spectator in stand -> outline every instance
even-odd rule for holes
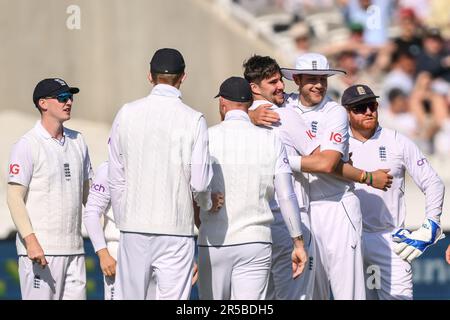
[[[421,149],[426,153],[430,154],[434,152],[433,139],[435,135],[441,128],[445,126],[448,121],[448,105],[445,97],[440,94],[433,92],[431,88],[432,84],[432,78],[430,74],[426,72],[418,74],[415,85],[410,97],[410,107],[418,122],[418,126],[421,134],[420,138],[423,142]]]
[[[416,69],[416,65],[415,58],[412,54],[407,51],[395,51],[392,56],[392,67],[384,79],[382,103],[382,107],[386,106],[388,93],[394,88],[400,89],[408,96],[410,95],[414,87],[414,77]]]
[[[366,71],[360,67],[361,63],[358,62],[359,58],[357,52],[353,50],[345,50],[338,54],[337,59],[337,63],[338,69],[346,70],[347,74],[345,75],[337,75],[328,79],[328,93],[332,93],[330,94],[339,101],[341,93],[350,86],[359,83],[365,83],[370,85],[368,86],[374,87],[371,80]]]
[[[347,7],[346,7],[344,15],[350,23],[361,23],[364,27],[364,42],[368,45],[378,47],[380,47],[386,44],[388,39],[388,34],[387,30],[390,23],[393,6],[393,0],[349,0]]]
[[[328,57],[333,56],[339,56],[342,52],[347,51],[356,51],[358,58],[357,56],[358,63],[360,68],[366,68],[372,58],[376,53],[377,49],[364,43],[363,36],[363,26],[358,23],[353,23],[348,26],[350,33],[349,38],[341,42],[329,44],[318,48],[317,51]]]
[[[414,115],[410,111],[408,96],[400,88],[394,88],[389,91],[387,95],[389,103],[387,109],[380,110],[379,115],[381,125],[384,127],[395,130],[403,134],[409,138],[416,141],[418,137],[418,133],[417,120]]]
[[[407,9],[412,11],[415,16],[420,23],[424,23],[427,17],[429,16],[430,12],[430,0],[425,1],[411,0],[397,0],[398,2],[398,7],[402,9],[403,8],[407,8]],[[441,1],[443,0],[439,0],[437,1]]]
[[[394,47],[396,51],[407,51],[414,56],[418,56],[422,50],[422,40],[419,35],[421,28],[421,26],[413,10],[409,8],[401,8],[398,13],[399,21],[400,35],[392,40]]]
[[[436,28],[430,28],[426,30],[423,40],[423,49],[422,53],[418,56],[417,61],[417,72],[426,71],[430,73],[433,78],[443,78],[446,82],[450,82],[450,53],[446,49],[444,40],[441,35],[440,30]]]
[[[296,57],[297,56],[310,51],[310,46],[311,36],[310,29],[309,25],[305,22],[298,22],[291,27],[289,31],[290,35],[293,39],[295,44],[296,53]]]
[[[381,48],[376,58],[375,66],[379,70],[386,70],[392,62],[391,58],[394,52],[401,52],[405,51],[410,53],[416,58],[422,50],[422,40],[420,36],[421,25],[413,10],[409,8],[401,8],[398,12],[398,27],[400,28],[400,32],[399,36],[389,41],[387,45]]]

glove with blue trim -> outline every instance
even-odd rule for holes
[[[400,229],[392,235],[393,241],[395,242],[394,246],[394,250],[402,259],[411,263],[414,259],[420,256],[429,246],[446,237],[445,236],[439,224],[430,219],[426,219],[422,225],[418,230],[412,232],[406,229]]]

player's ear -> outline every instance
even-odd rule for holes
[[[48,110],[47,101],[46,99],[39,99],[38,104],[40,110],[42,111],[46,111]]]
[[[147,76],[147,78],[150,84],[155,84],[155,81],[154,83],[153,78],[151,72],[149,72]]]
[[[250,84],[251,90],[253,94],[260,95],[261,93],[261,91],[259,85],[258,85],[255,83],[251,82]]]
[[[187,76],[187,74],[185,73],[183,73],[181,80],[180,84],[181,83],[182,83],[186,80]]]
[[[293,79],[296,84],[296,85],[300,86],[301,82],[301,75],[295,74],[294,76],[293,74]]]
[[[223,121],[225,117],[226,109],[225,104],[222,102],[224,102],[222,97],[219,97],[219,112],[221,116],[221,120]]]

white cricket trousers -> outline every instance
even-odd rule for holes
[[[110,277],[104,276],[104,300],[115,300],[115,276]],[[118,251],[119,241],[107,241],[107,247],[109,252],[112,257],[117,261],[117,255]],[[149,288],[147,295],[147,300],[155,300],[156,284],[152,281]],[[154,280],[154,277],[151,279]]]
[[[213,247],[207,247],[199,246],[198,251],[198,267],[199,277],[198,282],[199,296],[200,300],[264,300],[266,296],[271,264],[271,243],[250,243],[248,244]]]
[[[292,239],[289,234],[281,213],[274,213],[274,220],[271,226],[272,236],[272,265],[270,275],[266,300],[311,300],[313,295],[315,270],[314,266],[315,242],[312,238],[312,235],[309,229],[310,223],[305,224],[305,219],[309,219],[307,212],[302,212],[302,231],[305,244],[305,248],[308,254],[308,261],[302,274],[295,281],[292,277],[292,258],[291,258],[293,247]]]
[[[195,245],[194,237],[121,232],[120,235],[116,275],[115,290],[115,300],[144,300],[153,298],[157,300],[186,300],[190,297],[193,268]],[[151,293],[153,280],[156,286],[154,295]]]
[[[352,192],[339,199],[330,199],[311,202],[311,212],[310,214],[313,234],[316,241],[316,260],[315,287],[313,297],[316,300],[326,300],[330,299],[330,284],[334,299],[339,300],[363,300],[366,298],[365,293],[365,286],[362,251],[362,218],[359,199]]]
[[[392,231],[382,231],[373,233],[367,232],[363,232],[363,252],[366,283],[366,295],[368,300],[413,300],[413,288],[412,269],[410,263],[400,258],[393,250],[393,242],[391,237]]]
[[[45,256],[48,264],[44,269],[37,264],[32,262],[27,256],[19,256],[18,265],[21,292],[23,300],[86,300],[86,274],[85,259],[84,255],[71,255],[69,256]]]

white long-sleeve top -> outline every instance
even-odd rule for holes
[[[373,171],[379,169],[390,169],[389,173],[393,176],[392,187],[386,191],[375,189],[364,184],[355,183],[355,193],[360,199],[364,231],[368,232],[391,231],[395,229],[404,227],[406,212],[406,206],[404,197],[405,189],[405,175],[406,171],[425,195],[426,201],[425,213],[427,217],[439,223],[444,199],[445,187],[441,180],[417,146],[408,138],[394,130],[378,127],[374,135],[368,140],[364,142],[357,140],[350,130],[350,150],[354,166],[367,171]]]
[[[94,180],[91,186],[84,213],[83,220],[90,239],[93,245],[95,252],[107,247],[107,242],[114,241],[119,241],[120,231],[116,228],[114,219],[111,208],[111,201],[108,182],[108,162],[104,161],[96,170]],[[102,224],[102,216],[103,218],[103,227]]]
[[[160,84],[154,87],[150,95],[142,99],[124,105],[115,118],[111,131],[109,149],[109,182],[113,211],[117,225],[121,231],[183,235],[193,235],[193,212],[191,212],[191,191],[206,191],[212,176],[208,147],[208,135],[206,121],[202,114],[190,108],[181,101],[181,92],[176,88],[168,85]],[[173,189],[175,185],[179,185],[177,191]],[[172,181],[179,178],[180,182]]]

